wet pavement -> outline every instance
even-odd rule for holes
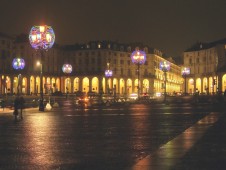
[[[224,130],[226,126],[226,119],[223,113],[217,112],[208,104],[192,105],[188,103],[164,105],[166,104],[135,104],[124,106],[120,106],[100,108],[74,108],[69,104],[51,111],[39,112],[37,108],[25,110],[24,116],[23,120],[14,121],[11,110],[0,111],[0,169],[51,169],[106,170],[140,169],[138,170],[153,169],[213,169],[214,165],[220,169],[226,167],[224,164],[226,148],[224,144],[226,137]]]

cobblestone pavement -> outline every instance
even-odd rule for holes
[[[65,107],[49,111],[41,112],[35,109],[31,109],[25,110],[23,120],[14,121],[11,110],[0,112],[0,169],[58,169],[93,170],[116,170],[132,168],[136,163],[155,152],[162,146],[176,137],[210,113],[212,108],[208,105],[191,106],[190,104],[170,105],[155,105],[133,104],[134,105],[101,108],[85,109]],[[180,169],[181,165],[177,163],[177,167]]]

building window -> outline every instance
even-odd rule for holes
[[[120,60],[120,64],[123,65],[124,64],[124,60]]]
[[[199,58],[197,58],[196,61],[196,63],[199,63]]]
[[[129,61],[128,59],[127,64],[130,65],[130,60]]]
[[[123,68],[121,68],[121,75],[123,75]]]
[[[132,70],[128,69],[128,76],[131,76],[131,71]]]
[[[115,58],[114,60],[114,64],[117,64],[117,60]]]

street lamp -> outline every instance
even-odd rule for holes
[[[12,64],[13,68],[16,70],[20,70],[24,69],[25,65],[25,63],[24,59],[20,58],[14,58]],[[21,74],[20,75],[19,73],[18,78],[17,92],[19,95],[20,90],[18,89],[21,88],[21,77],[22,79]]]
[[[137,64],[138,70],[137,68],[138,82],[138,87],[137,85],[138,93],[138,98],[139,100],[140,92],[140,65],[144,64],[146,60],[146,53],[143,51],[139,50],[135,50],[131,55],[131,59],[134,64]]]
[[[33,26],[30,31],[29,36],[29,40],[32,47],[33,48],[37,50],[40,50],[41,54],[40,64],[41,68],[40,81],[40,97],[39,107],[39,111],[44,111],[43,94],[43,76],[42,72],[43,70],[42,66],[43,58],[43,51],[46,50],[50,49],[53,45],[55,40],[55,35],[53,29],[50,27],[52,26],[43,25],[45,26]]]
[[[43,95],[43,75],[42,68],[42,64],[39,60],[37,63],[37,66],[40,66],[40,96],[39,107],[39,111],[44,111]]]
[[[186,96],[186,78],[188,74],[189,76],[190,72],[190,68],[184,67],[182,70],[182,76],[183,76],[185,80],[184,82],[185,86],[184,84],[185,88],[184,86],[184,92]]]
[[[166,102],[166,81],[167,77],[166,76],[166,72],[170,70],[170,63],[167,61],[162,61],[164,62],[160,62],[160,68],[164,73],[164,78],[165,76],[164,83],[164,102]]]
[[[109,63],[107,63],[107,70],[105,70],[105,75],[107,78],[107,89],[109,95],[109,78],[112,77],[113,73],[113,71],[109,69]]]
[[[64,64],[62,67],[62,71],[66,74],[70,74],[72,71],[72,65],[68,64]],[[66,86],[67,91],[66,95],[66,99],[68,96],[68,87],[67,88]],[[68,82],[67,81],[67,86],[68,86]]]

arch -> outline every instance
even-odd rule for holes
[[[138,79],[135,79],[134,82],[134,92],[137,93],[138,91]]]
[[[13,77],[13,89],[12,90],[13,94],[15,94],[19,93],[18,85],[19,81],[18,83],[18,77],[14,76],[16,77]],[[6,81],[7,81],[7,80],[6,79]],[[7,89],[8,89],[8,88],[7,87]]]
[[[124,79],[121,78],[119,81],[120,83],[119,92],[120,94],[124,94],[125,88],[125,84]]]
[[[225,91],[226,89],[226,75],[225,73],[222,77],[222,91]]]
[[[36,93],[40,93],[40,77],[36,77],[35,83],[36,81],[36,88],[35,86],[36,90]]]
[[[23,77],[22,80],[21,90],[22,94],[27,94],[27,77]]]
[[[96,94],[99,90],[99,81],[97,77],[93,77],[92,80],[91,84],[92,86],[91,90],[92,92],[96,92]]]
[[[207,77],[204,77],[203,80],[203,84],[202,88],[203,90],[201,91],[207,94],[208,92],[208,82]]]
[[[144,79],[142,85],[143,85],[142,88],[143,88],[142,91],[144,93],[148,93],[149,91],[149,80],[148,79]]]
[[[58,91],[60,90],[60,79],[58,78],[56,79],[55,90]]]
[[[188,93],[193,94],[194,92],[194,79],[192,78],[191,77],[188,81]]]
[[[114,94],[117,93],[118,93],[118,81],[115,77],[113,80],[113,88]]]
[[[82,84],[82,91],[86,93],[89,91],[89,80],[86,76],[84,79],[83,77]]]
[[[211,77],[210,76],[208,81],[209,83],[209,92],[213,92],[213,78]]]
[[[52,77],[51,82],[50,92],[53,93],[57,90],[55,90],[56,84],[56,80],[57,79],[53,78]]]
[[[201,78],[197,78],[196,81],[196,90],[195,88],[196,92],[201,92]]]
[[[77,76],[74,80],[73,85],[74,83],[74,92],[80,91],[79,90],[79,78]]]
[[[127,79],[127,94],[131,94],[132,92],[132,80],[131,79]]]
[[[64,87],[64,93],[71,93],[72,89],[71,88],[71,79],[70,78],[66,78],[64,84],[65,89]]]
[[[31,76],[30,79],[30,90],[29,88],[30,94],[36,93],[35,92],[35,81],[33,80],[35,80],[34,76]]]

